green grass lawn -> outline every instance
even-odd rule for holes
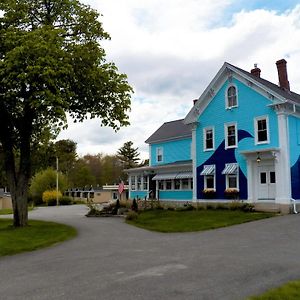
[[[127,223],[146,229],[161,232],[186,232],[199,231],[218,228],[266,218],[276,215],[272,213],[254,212],[245,212],[238,210],[207,210],[179,211],[157,210],[152,210],[150,211],[141,212],[136,220],[127,221]]]
[[[12,209],[0,209],[0,215],[3,215],[12,214]]]
[[[273,289],[259,296],[250,297],[249,300],[299,300],[300,298],[300,281],[292,281],[278,288]]]
[[[8,208],[10,209],[0,209],[0,215],[4,215],[11,214],[13,213],[12,209]],[[32,207],[28,207],[28,211],[32,211],[34,209]]]
[[[28,251],[32,251],[37,249],[46,247],[54,244],[60,242],[64,241],[76,236],[77,232],[76,229],[66,225],[57,223],[40,221],[32,220],[29,221],[29,226],[22,228],[13,228],[11,219],[0,219],[0,256],[16,254],[21,252]]]

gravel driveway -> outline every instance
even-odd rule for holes
[[[7,257],[0,258],[0,299],[10,300],[25,299],[85,299],[129,299],[198,299],[225,299],[244,299],[248,296],[253,295],[291,280],[300,279],[300,215],[291,215],[262,220],[204,232],[167,234],[151,232],[125,224],[123,218],[87,218],[83,215],[87,212],[86,206],[73,206],[41,208],[30,212],[30,218],[62,222],[77,227],[79,234],[77,238],[49,248]]]

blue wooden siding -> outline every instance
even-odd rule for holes
[[[226,109],[225,96],[228,87],[231,83],[226,82],[216,94],[205,110],[199,118],[199,125],[196,132],[196,151],[197,155],[196,159],[197,169],[197,197],[202,199],[203,182],[204,178],[200,174],[204,164],[216,164],[216,187],[217,191],[216,198],[220,199],[224,199],[225,177],[221,173],[226,163],[231,163],[236,162],[239,164],[240,196],[243,200],[247,198],[247,174],[246,159],[239,153],[242,151],[260,151],[260,149],[276,147],[279,147],[278,136],[278,129],[277,116],[273,109],[268,106],[271,101],[236,79],[231,82],[237,87],[238,99],[238,108]],[[261,116],[267,116],[269,120],[269,144],[255,145],[255,124],[254,119]],[[224,124],[236,121],[238,133],[238,148],[230,149],[225,150],[225,135]],[[203,151],[203,128],[210,126],[214,126],[214,133],[215,151]]]
[[[180,201],[188,200],[192,200],[192,191],[190,190],[183,190],[179,191],[159,191],[159,199],[162,200],[172,200],[170,201],[176,200]]]
[[[288,122],[289,132],[289,143],[290,155],[291,177],[291,184],[292,198],[296,199],[300,199],[300,119],[293,116],[289,116]]]
[[[147,197],[147,191],[130,191],[129,196],[130,199],[137,198],[144,199],[145,197],[146,195]]]
[[[171,163],[178,161],[190,160],[191,158],[191,144],[192,138],[187,138],[189,139],[184,139],[165,142],[155,144],[151,144],[151,166],[155,166],[155,165]],[[158,163],[156,159],[157,148],[162,148],[163,150],[163,161]]]

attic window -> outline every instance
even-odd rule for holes
[[[233,108],[238,106],[237,103],[237,90],[235,86],[229,86],[227,90],[226,97],[226,108]]]

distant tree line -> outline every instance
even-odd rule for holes
[[[138,148],[134,148],[131,141],[125,143],[114,155],[110,155],[101,153],[93,155],[89,154],[79,157],[77,153],[77,146],[75,142],[69,139],[61,140],[55,142],[51,141],[45,137],[33,151],[32,160],[32,178],[37,174],[44,172],[50,168],[56,170],[56,157],[58,157],[58,165],[59,171],[63,174],[66,179],[68,188],[78,187],[83,188],[96,187],[100,187],[106,184],[118,184],[122,179],[126,184],[127,180],[127,175],[123,170],[147,164],[147,160],[141,162],[139,156]],[[0,187],[7,187],[7,181],[4,170],[1,147],[0,145]]]

